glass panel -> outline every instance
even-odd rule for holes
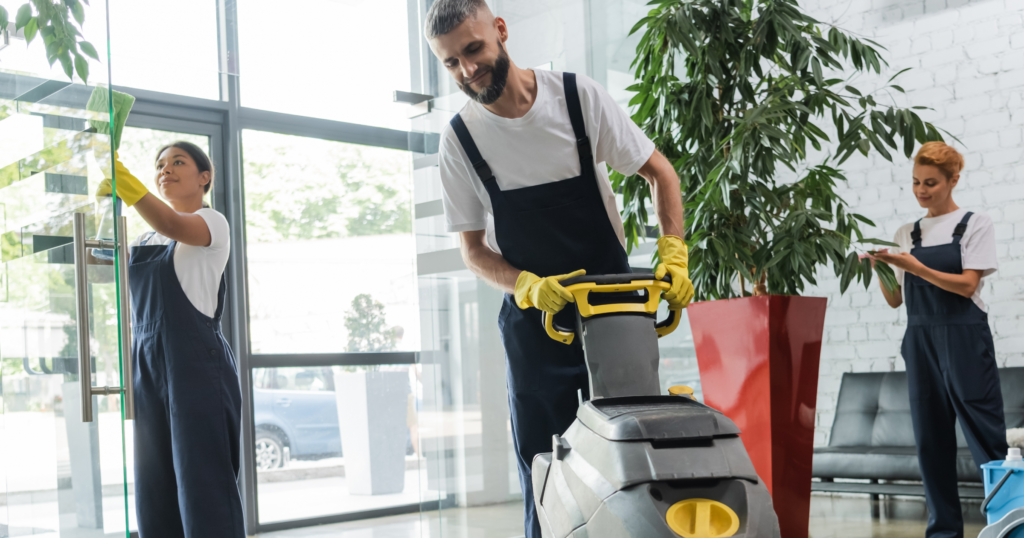
[[[5,503],[0,511],[0,529],[8,536],[39,534],[54,536],[123,536],[131,513],[127,509],[122,414],[120,396],[92,396],[93,419],[83,422],[77,332],[81,328],[89,333],[92,386],[121,388],[117,286],[113,265],[89,255],[85,288],[76,288],[72,225],[76,215],[85,215],[85,237],[95,239],[112,218],[110,202],[94,198],[98,185],[109,173],[109,137],[86,132],[90,119],[109,122],[105,115],[84,110],[94,89],[78,85],[54,84],[41,78],[0,72],[5,84],[0,84],[0,307],[0,380],[2,407],[0,421],[0,482]],[[89,317],[88,327],[79,327],[76,293],[83,293]]]
[[[415,275],[416,263],[412,226],[410,154],[406,152],[248,130],[243,132],[250,329],[251,349],[257,354],[410,351],[419,348],[419,317]]]
[[[111,40],[121,45],[112,49],[113,80],[120,86],[209,99],[220,99],[217,2],[210,0],[175,0],[171,9],[164,0],[108,0],[110,7]],[[175,37],[169,39],[166,32]]]
[[[419,420],[423,397],[423,368],[417,365],[386,365],[380,366],[257,368],[252,371],[254,416],[256,432],[254,451],[257,468],[258,511],[261,524],[323,516],[401,507],[416,511],[423,500],[438,498],[421,453],[422,437],[436,435],[437,430],[420,428]]]
[[[409,130],[405,107],[393,104],[393,91],[410,89],[410,59],[408,18],[409,0],[306,0],[296,12],[277,0],[247,0],[238,4],[240,54],[243,59],[242,104],[247,107],[403,130]],[[300,25],[291,24],[292,17],[302,21]]]
[[[110,117],[105,107],[86,108],[95,91],[106,94],[106,89],[77,84],[87,65],[89,84],[108,85],[106,2],[85,6],[81,33],[97,50],[100,60],[88,59],[71,81],[59,62],[49,63],[41,31],[27,47],[23,32],[16,32],[13,18],[23,0],[0,0],[12,19],[8,27],[9,45],[0,39],[0,536],[37,535],[75,537],[125,536],[129,516],[124,451],[121,397],[115,392],[122,388],[118,287],[113,264],[86,251],[85,286],[77,287],[73,222],[84,215],[85,239],[113,238],[113,205],[109,198],[96,200],[97,186],[110,175],[110,137],[95,133],[95,126],[109,126]],[[115,396],[85,396],[92,406],[92,420],[84,420],[81,375],[89,376],[92,387],[107,387]],[[90,344],[91,370],[79,371],[79,329],[85,333]],[[75,300],[82,300],[89,320],[81,319]]]

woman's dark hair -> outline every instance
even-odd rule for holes
[[[170,148],[175,148],[180,149],[188,153],[197,166],[199,172],[201,173],[209,171],[211,175],[210,182],[204,185],[204,193],[209,193],[211,187],[215,176],[215,168],[213,162],[200,147],[188,141],[179,140],[166,145],[160,148],[154,160],[158,160],[163,152]]]

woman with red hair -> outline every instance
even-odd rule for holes
[[[957,489],[955,420],[958,419],[976,465],[1005,457],[1007,449],[1003,404],[986,304],[980,299],[985,277],[997,271],[997,259],[994,227],[989,216],[959,208],[952,198],[965,160],[955,149],[941,142],[924,143],[915,158],[913,173],[913,191],[920,206],[928,211],[925,217],[901,227],[894,238],[900,250],[877,252],[872,258],[893,265],[900,285],[893,293],[881,287],[886,300],[894,309],[906,302],[908,324],[902,347],[908,378],[913,426],[929,512],[927,536],[931,538],[960,538],[964,537],[962,514]]]

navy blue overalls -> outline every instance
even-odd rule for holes
[[[488,192],[492,207],[496,239],[503,256],[513,267],[544,277],[568,273],[583,268],[591,275],[630,273],[627,256],[612,226],[598,185],[591,143],[587,134],[574,74],[563,73],[567,109],[575,137],[581,172],[578,177],[502,192],[490,169],[480,154],[462,118],[456,114],[451,124],[476,172]],[[524,503],[526,538],[542,538],[534,502],[530,467],[536,454],[552,451],[552,435],[564,433],[574,420],[578,405],[578,390],[588,396],[588,379],[580,339],[570,346],[552,340],[543,329],[541,311],[535,308],[519,309],[512,295],[506,293],[498,321],[506,356],[508,389],[514,442]],[[570,306],[555,316],[560,326],[575,327],[574,309]]]
[[[962,515],[957,486],[955,421],[957,417],[974,460],[978,465],[1004,457],[1007,451],[1003,404],[992,336],[986,314],[971,299],[942,289],[908,272],[904,278],[903,293],[908,311],[908,324],[902,347],[907,370],[912,418],[929,513],[927,536],[931,538],[960,538],[964,536]],[[955,229],[951,243],[927,247],[921,247],[920,221],[915,222],[911,254],[927,267],[940,272],[958,274],[963,272],[960,242],[972,213],[968,212]]]
[[[239,469],[241,399],[239,381],[231,349],[221,333],[220,320],[223,311],[226,286],[222,275],[216,313],[212,319],[197,310],[183,291],[174,268],[175,241],[168,245],[146,245],[151,235],[131,250],[129,276],[133,315],[133,358],[136,417],[134,430],[136,511],[140,538],[245,538],[243,515],[236,479]]]

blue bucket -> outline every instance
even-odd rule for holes
[[[1004,466],[1004,461],[997,460],[981,466],[983,474],[986,499],[982,506],[982,510],[987,519],[989,525],[996,523],[1015,510],[1024,508],[1024,466]],[[1024,527],[1018,527],[1004,536],[1008,538],[1024,538]]]

